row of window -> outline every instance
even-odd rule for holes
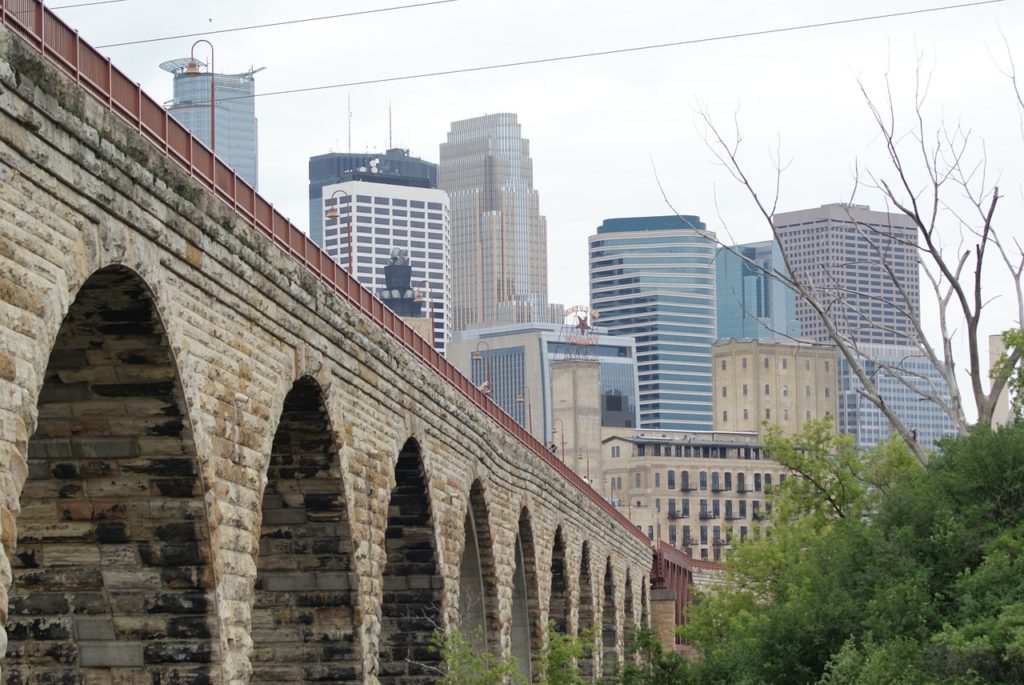
[[[652,456],[656,457],[707,458],[731,458],[748,460],[752,459],[761,460],[761,448],[757,446],[741,446],[704,445],[662,444],[656,443],[648,444],[640,443],[636,445],[636,457]],[[645,403],[645,407],[652,408],[659,408],[658,405],[652,405]],[[618,456],[619,452],[613,452],[613,457]]]
[[[735,475],[736,491],[740,493],[768,491],[772,485],[772,473],[752,473],[752,490],[747,488],[747,474],[738,471]],[[709,490],[709,471],[699,471],[697,488],[692,487],[690,471],[679,471],[679,491],[690,492],[696,490],[705,491]],[[714,492],[731,491],[733,487],[733,474],[729,472],[721,473],[713,470],[710,474],[710,490]],[[665,472],[666,488],[671,491],[676,489],[676,471],[669,470]],[[623,477],[612,477],[610,483],[612,490],[623,490]],[[642,488],[642,473],[637,471],[634,475],[634,488]],[[661,472],[655,471],[653,475],[654,479],[654,488],[661,488]],[[779,474],[779,484],[784,483],[786,478],[785,474]]]
[[[356,195],[356,201],[359,203],[372,203],[378,205],[388,205],[396,207],[410,207],[419,209],[442,210],[444,206],[440,202],[428,202],[413,200],[409,200],[398,198],[378,197],[373,197],[365,195]],[[342,205],[350,203],[351,199],[351,195],[345,194],[335,198],[329,198],[325,200],[324,205],[329,206],[336,204]]]
[[[763,359],[763,369],[770,369],[770,357],[766,356]],[[748,369],[748,361],[747,357],[741,357],[741,369]],[[722,371],[726,371],[728,367],[728,360],[722,359],[720,362],[720,367]],[[781,368],[784,370],[788,369],[788,358],[784,357],[781,360]],[[827,359],[824,363],[824,369],[827,373],[830,369],[830,363]],[[805,370],[810,370],[810,360],[805,359],[804,364]]]

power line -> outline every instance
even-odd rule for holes
[[[459,0],[430,0],[423,2],[357,11],[346,13],[291,20],[214,30],[137,40],[96,46],[96,49],[111,48],[166,41],[184,38],[189,38],[268,28],[341,18],[380,13],[456,2]],[[108,2],[115,2],[124,0],[104,0]]]
[[[252,96],[219,97],[218,101],[301,93],[428,78],[494,70],[629,53],[768,35],[822,28],[959,9],[1006,2],[1008,0],[974,0],[976,1],[913,10],[781,27],[662,43],[518,61],[397,76],[258,93]]]
[[[89,6],[124,2],[127,0],[93,0],[95,1],[74,4],[55,6],[46,6],[51,10],[66,9]]]

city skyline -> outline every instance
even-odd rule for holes
[[[767,225],[741,187],[713,165],[695,109],[706,105],[718,123],[739,119],[752,181],[765,193],[775,186],[770,150],[781,143],[783,166],[781,210],[849,199],[858,173],[888,175],[887,159],[857,82],[880,102],[888,85],[894,95],[898,122],[911,126],[915,73],[928,73],[930,85],[924,113],[930,125],[942,112],[969,125],[977,140],[986,141],[990,166],[1003,172],[1005,185],[1020,177],[1019,133],[1003,56],[1024,32],[1024,17],[1005,4],[850,24],[774,36],[748,38],[533,67],[260,98],[261,188],[280,210],[303,227],[308,213],[305,180],[307,159],[328,149],[343,150],[349,129],[353,148],[384,151],[390,142],[432,160],[450,121],[490,111],[515,111],[530,131],[538,186],[544,189],[544,211],[554,229],[549,239],[551,301],[586,302],[586,234],[605,216],[666,213],[665,197],[702,215],[727,243],[752,242],[769,238]],[[781,9],[743,1],[693,15],[686,3],[645,2],[627,15],[592,6],[585,35],[571,32],[581,18],[568,7],[543,8],[525,1],[507,20],[508,36],[527,26],[539,44],[535,50],[467,28],[488,25],[495,3],[460,3],[261,31],[235,32],[210,37],[216,45],[218,71],[243,71],[253,64],[270,67],[259,78],[260,93],[525,58],[738,33],[913,9],[917,6],[869,0],[854,8],[799,1]],[[142,2],[56,11],[95,45],[281,20],[282,8],[228,1],[190,3],[163,17],[158,30]],[[192,38],[103,49],[159,100],[169,98],[170,82],[156,64],[189,52]],[[415,46],[412,26],[431,19],[430,48],[409,61],[409,51],[384,51],[362,60],[366,47],[345,38],[351,28],[373,34],[397,32]],[[309,61],[306,45],[332,49],[349,66],[342,76],[326,54]],[[982,333],[992,333],[1009,317],[1002,301],[995,301]],[[304,4],[305,17],[337,11],[325,0]],[[938,331],[926,303],[922,315],[931,332]],[[862,185],[857,200],[877,203]],[[829,101],[828,117],[819,116],[819,103]],[[1020,219],[1007,204],[1005,220]],[[611,183],[608,170],[622,170]],[[467,58],[472,46],[481,59]]]

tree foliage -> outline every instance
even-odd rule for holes
[[[702,656],[693,668],[695,683],[712,682],[847,685],[878,683],[1024,683],[1024,423],[995,431],[982,425],[964,437],[948,440],[927,467],[917,467],[903,444],[894,441],[858,458],[843,442],[814,424],[790,442],[773,435],[774,455],[808,473],[813,479],[789,479],[775,494],[774,534],[769,538],[738,544],[727,564],[727,586],[695,605],[685,635]]]

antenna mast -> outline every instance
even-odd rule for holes
[[[348,115],[348,151],[351,155],[352,147],[351,143],[352,123],[351,94],[347,95]]]
[[[389,99],[388,124],[388,149],[392,149],[392,111],[391,102]]]

